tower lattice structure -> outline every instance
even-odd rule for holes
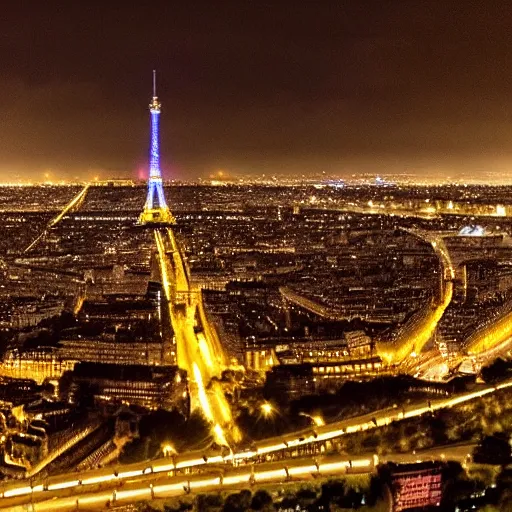
[[[152,100],[149,106],[151,123],[151,133],[148,186],[146,203],[139,219],[139,224],[158,223],[175,224],[175,219],[167,205],[164,193],[160,168],[159,139],[159,118],[161,110],[161,105],[156,94],[156,74],[153,70],[153,95]]]

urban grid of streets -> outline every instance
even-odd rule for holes
[[[219,377],[230,366],[221,344],[203,312],[200,291],[191,289],[187,264],[171,227],[157,227],[153,229],[164,296],[169,305],[168,309],[176,343],[177,366],[188,371],[192,408],[199,408],[212,425],[212,433],[218,445],[230,448],[228,454],[185,453],[172,463],[166,458],[147,463],[134,464],[118,472],[110,469],[87,471],[76,475],[58,475],[47,480],[47,484],[30,481],[4,485],[2,509],[15,510],[30,501],[33,510],[70,510],[79,504],[80,509],[114,500],[121,503],[160,496],[173,496],[199,489],[214,490],[219,486],[234,486],[247,482],[246,477],[253,482],[269,482],[293,476],[295,479],[309,478],[312,473],[311,464],[302,462],[302,459],[290,459],[283,474],[282,463],[276,462],[280,469],[227,470],[226,475],[214,476],[208,473],[185,480],[174,475],[175,469],[248,461],[296,447],[300,456],[300,448],[312,443],[320,443],[353,432],[381,426],[436,410],[447,408],[512,386],[512,381],[450,398],[429,401],[428,404],[414,404],[397,410],[377,411],[359,418],[322,426],[255,443],[250,450],[237,451],[236,445],[242,437],[234,424],[229,404],[220,386],[211,385],[214,377]],[[428,353],[411,357],[413,351],[419,352],[431,335],[453,295],[451,279],[453,279],[454,269],[441,239],[428,236],[428,240],[438,256],[445,278],[444,294],[440,303],[399,340],[400,351],[390,355],[389,360],[401,363],[403,369],[420,374],[443,362],[438,354],[432,357]],[[475,344],[485,346],[479,355],[485,362],[508,348],[510,334],[507,329],[499,328],[494,340],[487,331],[484,345],[481,340]],[[423,456],[424,459],[444,459],[448,455],[455,460],[464,461],[471,449],[467,446],[455,447],[449,451],[439,449]],[[81,205],[87,193],[88,185],[49,223],[48,229],[58,223],[69,212]],[[323,475],[347,471],[347,461],[324,462]],[[359,461],[361,471],[373,470],[368,458]],[[387,458],[396,462],[407,462],[410,456],[398,455]],[[33,242],[37,244],[46,231]],[[233,478],[228,471],[235,471]]]

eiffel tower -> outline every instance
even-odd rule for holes
[[[156,73],[153,69],[153,96],[149,108],[151,116],[151,137],[150,148],[149,175],[147,197],[143,210],[139,217],[138,224],[149,224],[153,223],[164,224],[176,224],[175,219],[167,205],[163,189],[160,167],[159,142],[159,118],[161,110],[161,105],[156,95]]]

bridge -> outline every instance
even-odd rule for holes
[[[115,488],[106,490],[99,484],[93,486],[85,493],[67,495],[62,492],[49,491],[27,504],[23,498],[8,498],[5,508],[0,501],[0,510],[7,510],[11,512],[57,512],[84,510],[103,510],[113,507],[127,505],[141,501],[150,501],[158,499],[177,497],[192,494],[210,492],[233,491],[238,489],[262,485],[308,481],[318,478],[350,474],[367,474],[375,472],[375,463],[379,459],[372,455],[349,459],[345,456],[337,455],[319,457],[292,461],[281,461],[257,466],[227,467],[210,470],[205,474],[155,476],[151,474]]]

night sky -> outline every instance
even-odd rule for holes
[[[222,171],[232,175],[336,175],[341,177],[359,173],[408,173],[423,177],[473,175],[482,177],[487,170],[512,174],[512,16],[509,2],[425,0],[379,1],[350,0],[238,1],[179,2],[113,1],[19,1],[4,2],[0,16],[0,181],[42,179],[46,172],[53,180],[93,177],[142,177],[146,171],[152,68],[158,72],[158,95],[163,105],[161,120],[164,178],[194,179]]]

